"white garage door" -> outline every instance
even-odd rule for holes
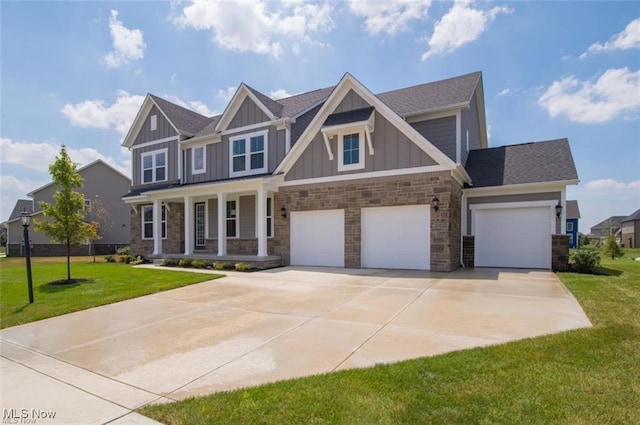
[[[473,227],[475,236],[475,267],[484,267],[542,268],[547,269],[551,267],[551,229],[553,217],[549,207],[527,207],[519,208],[479,209],[473,211],[474,217]]]
[[[414,206],[363,208],[361,220],[361,240],[362,266],[368,268],[416,269],[429,270],[430,266],[430,205],[415,205]]]
[[[327,266],[344,267],[344,210],[325,210],[321,211],[291,212],[291,265]]]

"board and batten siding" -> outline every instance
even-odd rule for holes
[[[230,154],[230,147],[229,137],[235,138],[240,135],[262,131],[268,128],[268,134],[266,143],[268,143],[268,172],[273,172],[277,166],[285,156],[285,130],[276,130],[275,126],[270,126],[260,129],[247,130],[229,135],[224,135],[220,142],[206,145],[205,153],[206,161],[205,173],[196,174],[192,174],[192,148],[183,149],[183,156],[185,183],[196,183],[223,180],[229,178]]]
[[[255,209],[256,203],[256,199],[255,195],[245,195],[237,198],[237,216],[239,220],[239,239],[254,239],[256,236],[256,213]],[[218,239],[218,198],[207,199],[208,205],[208,233],[207,238],[212,239]],[[228,201],[235,199],[227,199]]]
[[[470,102],[469,107],[462,109],[461,116],[461,137],[462,141],[461,148],[461,163],[465,166],[469,152],[466,147],[466,138],[467,130],[469,133],[469,150],[480,149],[480,128],[478,120],[477,99],[475,92]]]
[[[437,148],[455,162],[456,162],[456,117],[454,116],[440,118],[410,123],[410,125]]]
[[[545,201],[550,200],[556,202],[560,202],[561,198],[561,192],[544,192],[542,193],[531,193],[523,194],[503,195],[472,197],[467,197],[467,235],[471,235],[472,218],[471,207],[473,205],[499,203],[528,202],[531,201]],[[560,220],[556,220],[556,234],[561,232]],[[471,191],[467,191],[467,195],[469,196]],[[523,222],[523,226],[527,225]]]
[[[238,110],[227,127],[227,129],[232,129],[255,124],[270,121],[269,117],[263,112],[261,108],[254,103],[249,97],[246,97]]]
[[[167,181],[172,181],[179,180],[178,169],[178,141],[176,137],[176,140],[154,144],[135,149],[132,150],[132,185],[137,186],[142,185],[142,177],[141,173],[142,167],[141,159],[142,155],[146,153],[164,149],[168,149],[167,168]],[[147,183],[151,185],[155,183]]]
[[[338,146],[337,137],[333,137],[330,142],[334,157],[333,161],[329,159],[322,134],[318,132],[297,161],[286,175],[285,180],[294,180],[379,171],[436,165],[437,163],[391,123],[375,111],[375,130],[371,133],[374,150],[374,156],[370,155],[366,141],[362,140],[362,149],[365,149],[365,165],[364,169],[341,172],[337,172],[338,156]]]
[[[133,146],[166,138],[177,136],[177,133],[169,121],[165,117],[159,109],[154,105],[151,109],[134,141]],[[155,131],[151,131],[150,120],[153,115],[157,115],[157,128]]]
[[[338,113],[365,108],[371,106],[363,99],[351,89],[350,89],[342,100],[332,113]]]

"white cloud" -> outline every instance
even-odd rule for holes
[[[510,8],[503,6],[498,6],[486,11],[473,8],[471,0],[456,0],[453,6],[434,26],[434,31],[432,35],[428,40],[429,50],[422,57],[423,62],[432,56],[451,52],[466,44],[475,40],[486,30],[487,26],[498,14],[511,12]]]
[[[281,88],[276,89],[278,90],[274,90],[269,93],[269,97],[270,97],[275,100],[277,100],[293,96],[295,94],[288,93],[285,89]]]
[[[46,181],[26,179],[22,179],[14,176],[1,175],[0,178],[0,186],[2,189],[0,200],[0,223],[8,219],[18,199],[27,199],[26,194],[37,188],[42,186],[47,183]]]
[[[508,88],[506,88],[497,93],[497,96],[504,96],[512,92],[512,90]]]
[[[88,100],[75,104],[66,103],[61,110],[62,114],[70,120],[71,124],[78,127],[87,128],[91,127],[105,129],[112,128],[122,135],[126,134],[143,102],[145,97],[140,95],[131,95],[125,91],[119,89],[116,100],[112,105],[105,105],[105,100]]]
[[[165,94],[162,97],[169,101],[178,105],[194,111],[202,115],[209,117],[218,114],[216,111],[210,109],[207,105],[200,101],[195,100],[185,101],[178,97],[173,95],[169,95]]]
[[[551,117],[564,115],[572,121],[583,123],[599,123],[618,118],[636,118],[640,108],[640,70],[633,72],[626,67],[619,69],[609,69],[594,82],[592,80],[582,81],[573,76],[564,77],[558,81],[553,82],[539,98],[538,103],[547,110]]]
[[[103,61],[109,68],[116,68],[126,64],[133,60],[143,59],[146,46],[143,39],[143,34],[141,30],[137,29],[129,29],[124,26],[122,22],[117,19],[118,15],[118,10],[111,10],[111,16],[109,22],[110,31],[114,50],[103,56]]]
[[[589,54],[608,51],[619,50],[637,49],[640,48],[640,18],[637,18],[629,23],[624,30],[610,38],[611,39],[603,44],[598,42],[592,44],[585,52],[580,55],[580,59],[585,59]]]
[[[0,138],[0,163],[14,165],[18,165],[27,169],[42,173],[48,173],[49,164],[53,162],[55,158],[60,152],[61,144],[53,141],[29,142],[20,142],[14,141],[8,138]],[[102,159],[107,163],[122,172],[126,175],[130,175],[130,169],[121,162],[112,157],[106,156],[92,148],[75,148],[67,146],[67,151],[72,161],[80,166],[85,165],[98,159]],[[34,160],[34,153],[37,153],[37,160]],[[127,156],[131,155],[127,151]]]
[[[587,234],[592,226],[614,215],[625,216],[630,214],[637,210],[640,203],[640,180],[627,182],[623,182],[607,178],[605,179],[593,180],[583,185],[571,186],[567,187],[567,199],[578,199],[581,216],[579,224],[579,231]]]
[[[595,180],[586,183],[585,188],[592,190],[601,190],[606,191],[611,190],[640,189],[640,180],[634,181],[627,183],[621,182],[611,179],[601,179]]]
[[[385,33],[392,35],[399,31],[406,29],[408,24],[412,20],[421,20],[426,18],[431,4],[431,0],[392,0],[380,1],[350,0],[350,10],[354,15],[365,18],[364,26],[367,32],[373,35],[381,33]]]
[[[173,18],[174,24],[181,28],[188,27],[198,30],[208,30],[212,32],[214,42],[220,47],[228,50],[272,55],[277,58],[282,52],[282,43],[289,41],[297,43],[304,42],[312,42],[312,34],[330,31],[334,25],[331,15],[333,9],[329,3],[313,4],[292,2],[282,3],[272,3],[261,0],[239,0],[227,1],[191,0],[187,6],[180,5],[179,15]],[[267,7],[280,6],[280,9],[272,12]]]
[[[230,101],[237,90],[238,86],[231,86],[224,90],[218,90],[218,97],[222,98],[225,102],[229,102]]]

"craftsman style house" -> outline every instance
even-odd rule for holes
[[[132,188],[122,199],[131,206],[132,252],[149,258],[194,257],[228,261],[243,260],[260,267],[287,265],[413,269],[445,271],[464,266],[489,267],[563,268],[566,263],[565,187],[578,179],[567,139],[488,148],[482,77],[479,72],[375,95],[348,72],[334,87],[323,88],[276,101],[242,83],[221,116],[205,117],[149,93],[123,143],[132,153]]]

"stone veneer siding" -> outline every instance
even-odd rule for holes
[[[168,203],[167,218],[167,238],[162,240],[162,252],[172,254],[180,254],[184,253],[184,233],[183,229],[184,223],[184,204],[180,203]],[[147,204],[142,204],[137,206],[137,212],[131,209],[131,241],[130,243],[132,255],[137,256],[149,257],[153,251],[153,240],[142,240],[142,206]]]
[[[62,244],[37,244],[33,245],[30,245],[32,256],[46,257],[47,256],[67,256],[66,245]],[[117,249],[126,245],[99,244],[95,244],[95,255],[103,255],[114,254]],[[70,250],[72,256],[84,256],[93,254],[93,250],[87,245],[73,245]],[[9,244],[7,250],[7,256],[14,257],[24,256],[21,252],[21,248],[20,244]]]
[[[475,241],[474,236],[463,236],[463,260],[464,266],[469,268],[473,268],[475,263]]]
[[[569,239],[568,235],[563,235],[557,234],[552,236],[552,270],[564,272],[569,270],[569,265],[568,261],[569,257]]]
[[[281,256],[283,265],[290,265],[290,212],[318,210],[345,209],[345,268],[361,268],[361,209],[368,207],[401,206],[423,204],[430,205],[432,198],[437,195],[440,203],[438,212],[431,209],[431,249],[430,270],[435,271],[450,271],[459,267],[460,249],[460,221],[462,188],[451,176],[450,171],[374,178],[318,184],[281,187],[275,195],[275,237],[270,254]],[[283,218],[280,211],[283,206],[287,211],[287,218]]]

